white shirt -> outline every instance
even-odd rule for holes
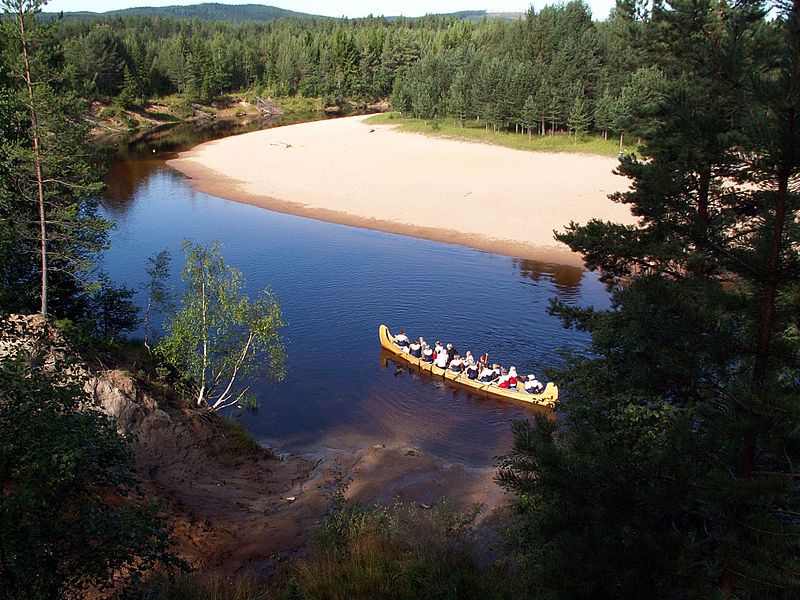
[[[436,366],[443,369],[447,367],[448,357],[447,353],[441,350],[437,353],[437,357],[435,361]]]
[[[534,378],[535,379],[528,379],[524,384],[525,389],[528,390],[535,389],[533,390],[543,387],[543,385],[538,380]]]

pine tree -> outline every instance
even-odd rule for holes
[[[525,101],[522,111],[522,120],[523,126],[527,129],[529,141],[531,138],[531,133],[533,128],[537,126],[540,112],[539,108],[533,96],[528,96]]]
[[[568,117],[568,126],[573,135],[576,143],[579,136],[584,135],[588,130],[590,119],[589,109],[582,93],[580,93],[575,98]]]
[[[614,100],[607,88],[602,95],[597,99],[593,113],[593,118],[596,128],[602,130],[604,140],[608,140],[608,133],[612,123],[612,113]]]
[[[447,104],[449,113],[458,119],[460,126],[464,127],[465,120],[472,112],[472,91],[470,77],[465,71],[461,70],[455,76],[449,90]]]
[[[55,317],[82,320],[89,318],[97,325],[116,320],[112,315],[91,315],[98,308],[111,310],[120,315],[126,312],[116,300],[129,304],[126,290],[108,287],[96,270],[94,260],[97,253],[106,247],[109,222],[98,216],[95,197],[101,186],[98,173],[93,164],[92,146],[87,143],[88,126],[84,118],[85,104],[63,90],[66,84],[52,65],[58,65],[61,48],[53,37],[52,29],[38,24],[35,17],[41,2],[8,2],[2,7],[18,9],[17,18],[3,22],[6,43],[3,70],[14,75],[7,87],[10,115],[15,121],[14,127],[1,130],[4,178],[0,179],[0,229],[8,230],[14,242],[9,248],[2,269],[3,285],[13,291],[4,295],[8,304],[1,308],[10,312],[33,312],[37,302],[39,312]]]
[[[130,108],[136,104],[139,98],[137,79],[132,74],[127,66],[124,67],[124,83],[122,89],[117,97],[117,103],[124,109]]]
[[[554,303],[553,313],[592,335],[591,358],[571,357],[567,368],[557,375],[569,397],[562,423],[517,424],[514,451],[505,459],[502,482],[517,494],[526,519],[523,537],[532,590],[543,597],[796,597],[800,591],[800,503],[794,459],[800,452],[800,340],[797,317],[800,312],[800,194],[791,184],[800,174],[800,0],[782,5],[777,21],[767,24],[760,2],[723,5],[675,1],[657,24],[661,58],[674,71],[661,97],[650,107],[641,159],[626,156],[618,169],[632,180],[631,190],[615,198],[630,205],[640,224],[628,227],[595,220],[585,225],[572,224],[558,236],[614,285],[613,308],[604,312]],[[686,43],[696,60],[685,60]]]

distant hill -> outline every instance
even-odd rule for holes
[[[88,20],[100,17],[129,16],[158,17],[176,19],[195,19],[213,21],[227,21],[234,22],[257,21],[262,22],[291,17],[296,18],[331,18],[317,15],[297,12],[270,6],[252,4],[232,5],[213,3],[204,3],[195,5],[156,7],[139,7],[103,12],[91,12],[87,11],[62,13],[65,20]],[[514,20],[526,17],[524,13],[489,13],[484,10],[473,10],[436,15],[443,17],[465,20],[479,20],[485,18],[498,18],[508,20]],[[41,13],[45,19],[56,18],[59,13]],[[387,19],[392,20],[400,17],[388,16]]]
[[[312,18],[318,16],[309,14],[296,12],[271,6],[250,4],[232,5],[213,3],[204,3],[195,5],[156,7],[139,7],[103,12],[67,12],[63,13],[65,19],[87,20],[99,17],[128,16],[158,17],[176,19],[197,19],[201,20],[242,22],[247,21],[269,21],[288,17],[301,18]],[[58,13],[42,13],[45,18],[56,18]]]

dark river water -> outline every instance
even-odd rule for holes
[[[323,447],[352,448],[380,443],[409,443],[444,460],[480,467],[493,465],[495,457],[511,448],[510,420],[532,417],[534,407],[484,398],[399,367],[380,350],[377,333],[380,322],[394,330],[404,326],[410,335],[455,342],[462,352],[469,349],[476,355],[485,351],[504,364],[516,364],[520,373],[536,372],[558,364],[557,348],[584,349],[587,336],[563,329],[559,321],[545,313],[549,299],[555,297],[583,305],[608,306],[608,294],[595,275],[578,268],[517,259],[461,247],[290,216],[196,192],[181,175],[164,165],[169,153],[193,144],[193,137],[179,131],[171,134],[161,132],[126,150],[112,166],[102,210],[117,223],[102,267],[117,281],[136,287],[145,281],[146,259],[166,247],[173,251],[176,286],[181,263],[180,244],[187,237],[199,242],[222,241],[225,261],[242,271],[253,294],[269,285],[280,299],[286,321],[287,376],[280,384],[256,386],[260,409],[232,413],[261,441],[295,453]],[[199,134],[197,140],[225,135],[225,128]]]

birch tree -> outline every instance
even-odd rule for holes
[[[250,391],[252,384],[261,377],[276,382],[284,377],[285,348],[279,330],[284,324],[279,302],[269,290],[264,290],[257,299],[251,300],[244,291],[242,273],[224,263],[218,242],[206,247],[186,239],[182,249],[187,261],[181,275],[187,285],[180,310],[166,325],[166,336],[155,349],[159,356],[177,372],[183,383],[193,396],[196,405],[218,411],[234,405],[256,407],[257,401]]]

